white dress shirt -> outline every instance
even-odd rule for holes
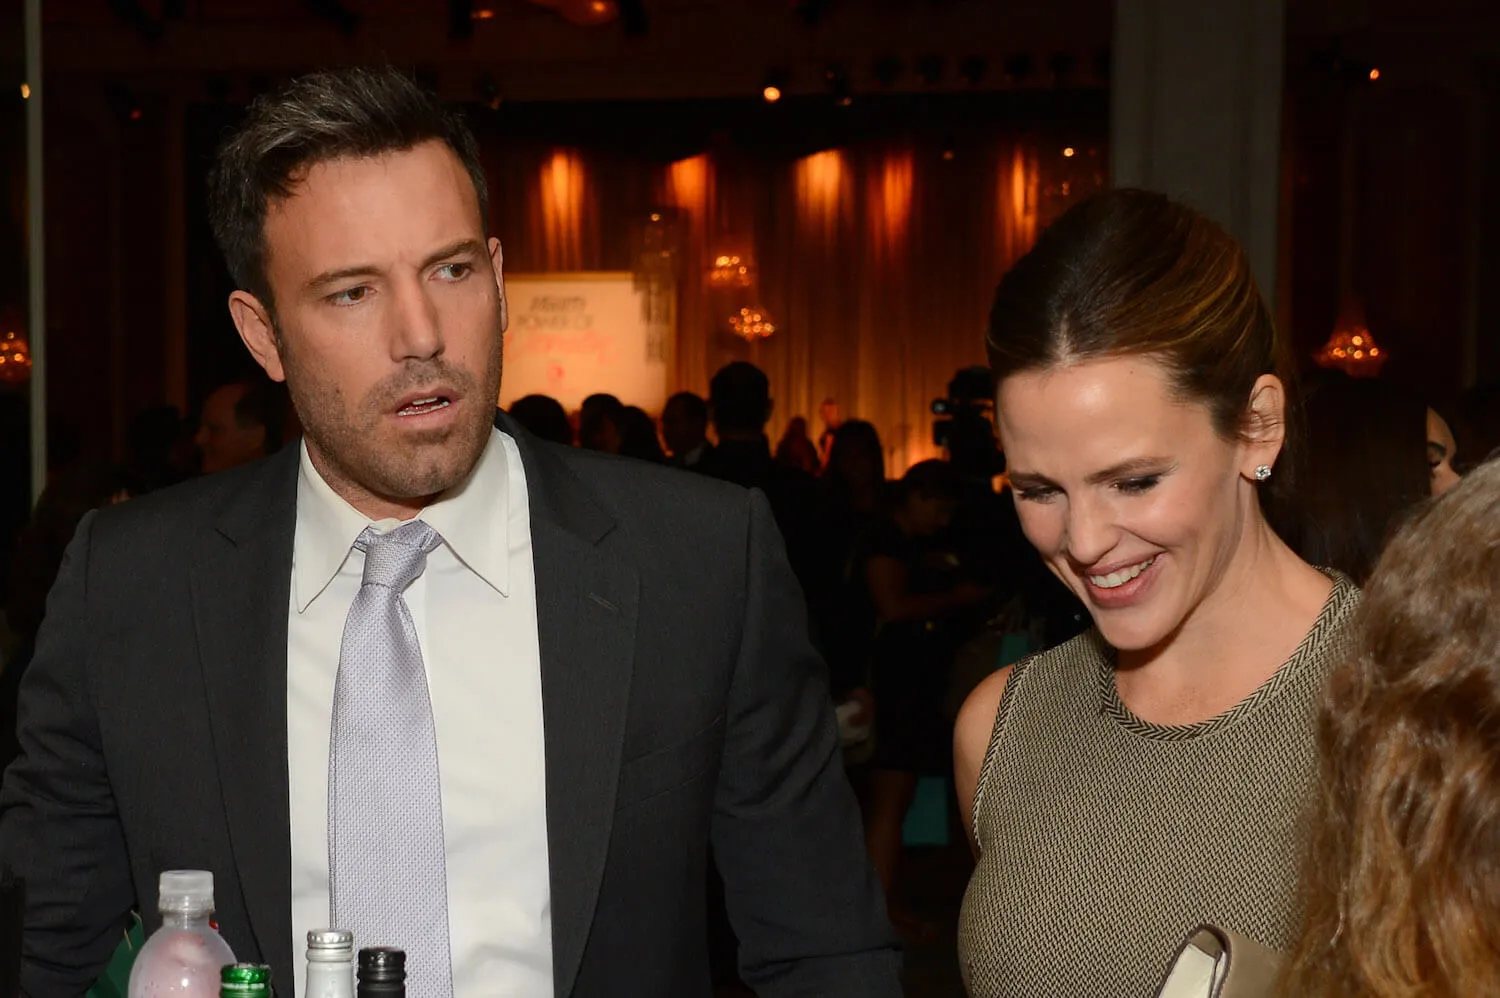
[[[419,514],[445,541],[428,556],[425,572],[405,591],[426,667],[438,744],[454,991],[461,998],[494,995],[551,996],[553,983],[542,698],[533,560],[526,482],[518,448],[511,438],[495,429],[468,482]],[[293,947],[297,994],[305,993],[306,931],[327,926],[330,917],[327,830],[327,783],[333,696],[346,617],[361,584],[364,557],[353,542],[371,522],[330,489],[302,447],[289,613],[287,705]],[[374,525],[383,532],[399,524],[390,519]]]

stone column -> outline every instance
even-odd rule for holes
[[[1222,224],[1245,246],[1263,292],[1272,300],[1277,288],[1281,115],[1283,96],[1284,0],[1116,0],[1113,58],[1111,148],[1114,185],[1152,188],[1189,203]]]

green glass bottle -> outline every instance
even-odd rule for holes
[[[220,998],[271,998],[271,970],[268,965],[251,963],[237,963],[224,966],[221,972]]]

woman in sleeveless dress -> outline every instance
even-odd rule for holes
[[[1213,924],[1283,951],[1296,939],[1302,830],[1316,782],[1315,714],[1323,680],[1344,652],[1358,591],[1345,577],[1311,568],[1280,540],[1267,517],[1289,478],[1290,362],[1240,247],[1212,222],[1158,194],[1118,189],[1081,204],[1059,219],[999,283],[986,341],[997,384],[997,421],[1021,526],[1052,570],[1087,605],[1095,627],[1077,639],[992,676],[971,695],[958,720],[955,742],[957,784],[978,857],[959,925],[961,966],[972,998],[1151,998],[1181,941],[1199,924]]]

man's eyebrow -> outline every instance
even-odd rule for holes
[[[361,264],[321,273],[307,282],[306,288],[309,292],[316,293],[347,280],[377,276],[382,272],[375,264]],[[450,243],[427,255],[419,267],[423,270],[446,259],[462,255],[478,256],[486,254],[486,248],[481,242],[472,238],[464,238]]]

